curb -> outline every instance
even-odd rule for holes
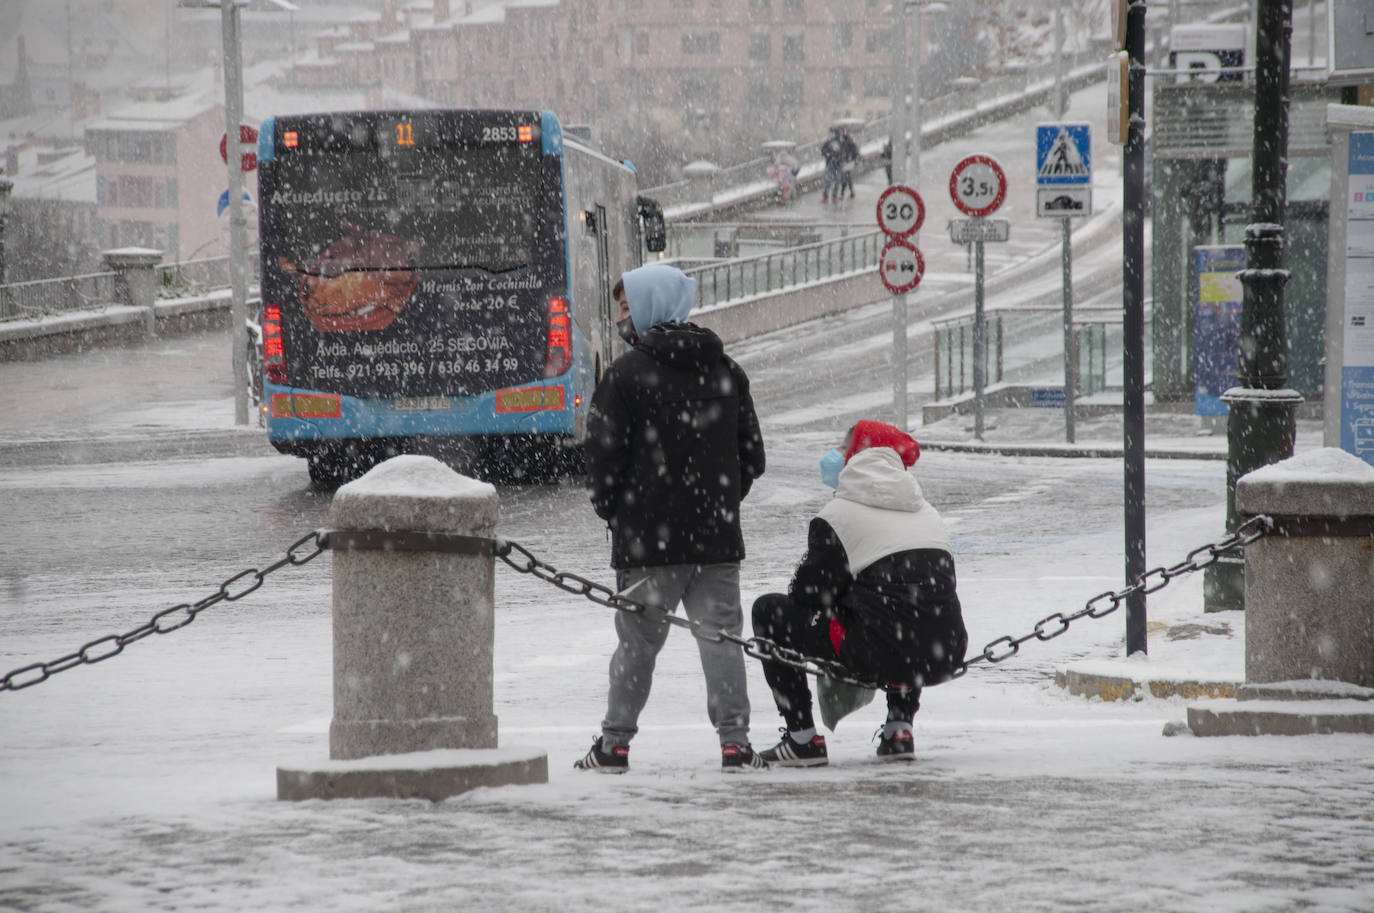
[[[1091,698],[1096,697],[1106,702],[1140,699],[1146,696],[1163,699],[1181,697],[1186,699],[1217,698],[1236,698],[1242,685],[1237,681],[1184,679],[1180,680],[1149,679],[1141,677],[1082,672],[1066,667],[1055,671],[1055,683],[1072,695]]]
[[[65,466],[123,462],[142,453],[148,459],[174,459],[272,455],[276,453],[268,441],[265,429],[246,428],[241,430],[179,432],[132,437],[126,436],[103,438],[67,438],[0,443],[0,467],[11,468],[58,465]]]
[[[1098,445],[1050,444],[1001,444],[982,442],[929,441],[921,439],[921,449],[961,453],[1013,456],[1078,458],[1124,458],[1124,448]],[[1147,447],[1145,453],[1146,459],[1211,460],[1226,460],[1227,453],[1220,451],[1204,451],[1153,449]]]

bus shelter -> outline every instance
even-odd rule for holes
[[[1200,299],[1205,311],[1207,294],[1199,286],[1199,249],[1244,244],[1246,226],[1250,223],[1254,103],[1254,85],[1241,82],[1169,82],[1159,78],[1153,87],[1151,296],[1152,391],[1157,402],[1193,401],[1198,389],[1198,358],[1205,360],[1215,315],[1204,314],[1201,337],[1197,336]],[[1330,162],[1324,123],[1326,104],[1340,101],[1340,88],[1295,80],[1290,88],[1285,267],[1291,272],[1284,293],[1291,387],[1311,403],[1320,403],[1323,370]]]

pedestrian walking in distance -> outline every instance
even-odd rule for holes
[[[806,551],[785,594],[764,594],[752,604],[754,634],[818,659],[837,660],[860,680],[875,682],[886,689],[887,717],[878,735],[877,756],[883,760],[914,760],[913,722],[923,687],[946,681],[963,662],[967,643],[947,529],[937,510],[925,500],[915,476],[908,471],[919,457],[920,446],[909,434],[889,424],[860,420],[851,430],[841,448],[830,450],[820,462],[821,479],[837,492],[810,523]],[[785,725],[779,744],[760,753],[770,765],[812,767],[829,763],[825,738],[817,733],[812,714],[812,696],[804,671],[764,659],[762,667]]]
[[[739,588],[739,562],[746,556],[740,521],[741,502],[765,467],[764,448],[747,378],[714,332],[686,321],[695,298],[696,281],[668,265],[654,264],[626,272],[612,292],[620,307],[619,331],[632,346],[606,370],[594,393],[588,417],[586,452],[592,505],[608,526],[619,591],[652,609],[643,614],[615,613],[618,645],[610,661],[607,709],[598,738],[575,767],[612,773],[628,770],[629,744],[638,731],[637,720],[649,697],[655,663],[671,628],[662,618],[682,605],[687,617],[705,631],[722,630],[738,636],[744,627]],[[708,716],[720,739],[722,769],[732,771],[766,766],[748,742],[750,709],[742,648],[727,641],[716,643],[696,639],[706,683]]]
[[[840,190],[842,182],[842,168],[844,153],[844,147],[838,129],[832,128],[830,133],[820,148],[824,164],[822,191],[822,203],[838,203],[840,199]]]

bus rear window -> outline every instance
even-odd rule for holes
[[[528,146],[425,150],[399,157],[331,151],[281,157],[269,209],[274,215],[277,254],[288,261],[307,262],[345,238],[374,234],[396,239],[392,244],[361,245],[353,252],[352,269],[394,269],[397,249],[405,249],[410,265],[421,268],[476,268],[499,273],[530,265],[536,256],[540,163],[537,151]],[[386,262],[361,262],[372,252]]]

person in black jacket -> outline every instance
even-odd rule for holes
[[[671,614],[681,602],[689,619],[706,630],[721,629],[739,636],[743,622],[739,591],[739,564],[745,554],[740,518],[741,501],[765,468],[764,448],[746,374],[725,352],[721,340],[710,330],[685,322],[695,298],[695,281],[671,266],[655,264],[625,272],[613,293],[621,305],[620,332],[633,346],[610,366],[596,387],[588,417],[586,451],[592,507],[608,523],[619,590],[630,598]],[[619,643],[611,660],[607,715],[590,751],[575,767],[620,772],[628,768],[628,747],[649,694],[656,658],[666,639],[669,626],[658,617],[617,612],[615,620]],[[725,770],[765,766],[748,742],[749,708],[743,651],[736,643],[697,641],[706,682],[708,716],[718,732]]]
[[[883,760],[913,760],[912,726],[922,688],[948,679],[963,661],[967,644],[948,533],[940,515],[924,498],[915,477],[907,471],[919,457],[919,445],[909,434],[883,422],[860,421],[852,428],[843,453],[834,449],[821,461],[822,479],[837,489],[834,497],[810,523],[806,553],[794,575],[787,594],[765,594],[755,601],[752,612],[754,634],[813,657],[839,662],[857,677],[885,687],[888,713],[877,752]],[[828,763],[825,738],[816,732],[806,673],[782,663],[763,661],[764,672],[785,725],[779,744],[760,753],[768,763],[783,766],[822,766]]]
[[[842,198],[846,190],[851,199],[855,198],[852,173],[854,167],[861,157],[859,148],[856,142],[847,130],[841,130],[841,143],[840,184],[836,194],[837,199]]]

